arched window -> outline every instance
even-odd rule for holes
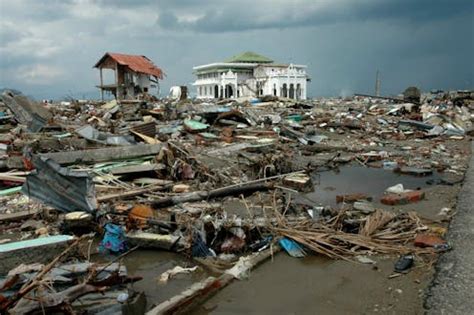
[[[294,84],[290,84],[289,93],[289,98],[294,99],[295,99],[295,91]]]

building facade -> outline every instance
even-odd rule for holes
[[[307,82],[310,80],[307,74],[305,65],[285,64],[279,64],[268,58],[252,52],[246,52],[233,57],[226,61],[197,66],[193,68],[197,80],[192,84],[196,87],[197,93],[197,97],[202,99],[213,98],[260,97],[258,96],[271,95],[299,100],[307,98]]]
[[[159,91],[159,80],[163,80],[164,73],[161,69],[154,65],[152,61],[146,57],[141,55],[131,55],[115,53],[105,53],[103,57],[96,63],[94,67],[99,69],[100,75],[100,85],[96,86],[101,90],[101,98],[104,99],[104,92],[113,94],[117,100],[132,99],[144,93],[153,95],[152,88],[157,95]],[[113,82],[108,83],[104,82],[103,73],[104,70],[113,71]]]

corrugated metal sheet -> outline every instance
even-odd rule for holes
[[[97,63],[94,67],[99,67],[99,65],[109,57],[116,61],[118,64],[123,65],[128,67],[132,70],[136,72],[152,75],[158,77],[159,79],[163,79],[164,73],[161,69],[154,65],[152,61],[146,57],[142,55],[132,55],[116,53],[106,53]]]
[[[133,126],[131,129],[132,130],[139,133],[146,135],[150,137],[154,137],[156,134],[156,124],[153,120],[152,122],[140,124],[140,125]]]
[[[40,200],[56,209],[66,212],[76,211],[80,210],[84,211],[91,212],[97,209],[97,203],[95,195],[95,189],[92,177],[87,172],[81,171],[75,171],[61,166],[51,159],[45,157],[33,156],[33,163],[36,169],[28,175],[26,180],[22,188],[22,192],[26,195]]]

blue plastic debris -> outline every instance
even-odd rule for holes
[[[306,253],[302,247],[296,242],[290,239],[286,238],[282,238],[279,242],[280,246],[282,246],[290,256],[298,258],[306,257]]]
[[[106,252],[108,251],[114,253],[119,253],[125,251],[127,247],[126,245],[124,231],[121,226],[109,223],[105,225],[105,234],[100,244],[99,249],[102,252]]]
[[[258,98],[252,98],[250,101],[250,102],[252,105],[255,104],[259,103],[262,101]]]
[[[207,246],[202,239],[201,234],[199,233],[194,233],[193,243],[192,248],[192,256],[195,257],[202,257],[215,256],[215,255]]]

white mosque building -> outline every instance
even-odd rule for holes
[[[194,73],[197,78],[193,85],[197,88],[197,98],[205,99],[212,98],[218,98],[255,97],[267,95],[271,95],[299,100],[303,100],[307,98],[307,82],[310,80],[307,74],[305,65],[285,64],[276,63],[272,60],[264,56],[251,52],[245,52],[229,59],[223,62],[219,62],[193,67]]]

